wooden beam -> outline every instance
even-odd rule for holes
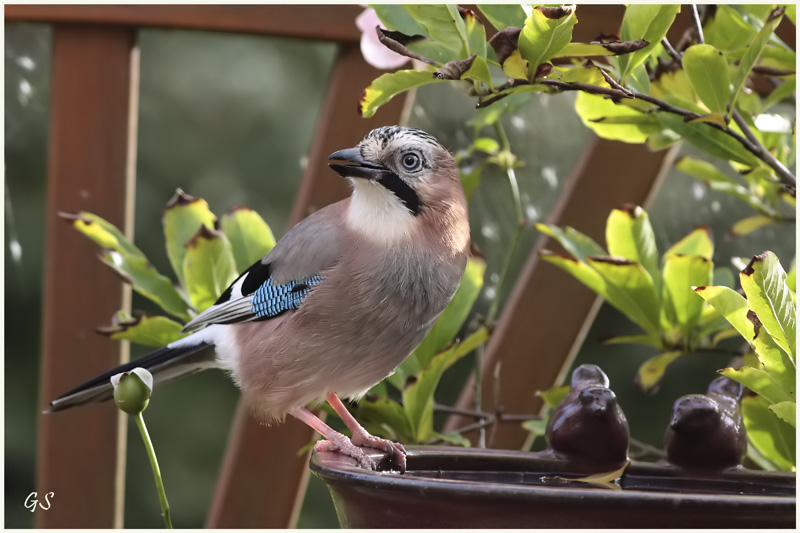
[[[240,403],[207,524],[211,528],[279,528],[294,527],[302,504],[308,477],[308,455],[298,457],[297,452],[314,438],[314,431],[289,416],[285,424],[271,427],[260,426],[250,415],[246,406]],[[383,107],[371,120],[363,120],[358,116],[357,105],[363,90],[381,72],[366,66],[357,44],[343,46],[339,53],[328,84],[314,137],[309,152],[309,163],[302,180],[292,215],[293,225],[315,210],[349,195],[347,183],[328,168],[327,157],[336,150],[355,146],[367,132],[378,126],[399,123],[404,109],[405,97],[399,97]]]
[[[360,32],[355,24],[355,19],[363,9],[355,5],[309,5],[305,6],[285,5],[63,5],[52,4],[48,5],[18,4],[4,6],[5,21],[28,21],[54,23],[74,22],[104,25],[120,25],[130,27],[152,27],[191,30],[201,30],[272,35],[315,40],[327,40],[341,42],[359,42]]]
[[[130,59],[135,37],[132,29],[60,24],[53,31],[52,88],[49,143],[43,316],[40,406],[43,410],[50,401],[75,385],[120,363],[121,344],[95,333],[95,327],[108,321],[124,302],[121,281],[96,258],[96,246],[56,216],[59,211],[88,210],[123,228],[126,220],[126,168],[129,162]],[[115,499],[118,411],[107,403],[40,417],[36,489],[41,499],[47,492],[54,492],[49,511],[36,513],[37,528],[112,528],[119,501]]]
[[[484,354],[482,391],[483,409],[492,412],[499,409],[507,413],[538,413],[542,407],[541,399],[535,395],[535,391],[547,389],[560,380],[570,365],[597,310],[597,296],[573,278],[554,266],[540,260],[539,253],[541,249],[562,250],[554,241],[543,235],[536,243],[502,313]],[[604,140],[595,137],[590,143],[565,184],[558,204],[548,218],[548,223],[574,227],[603,244],[605,222],[611,210],[623,203],[646,204],[674,157],[675,150],[651,152],[645,146]],[[526,432],[517,424],[499,424],[495,431],[491,447],[518,449],[526,439]],[[466,409],[471,409],[474,384],[470,383],[465,388],[457,406]],[[446,432],[470,422],[461,417],[453,417],[448,422]],[[496,371],[499,377],[497,386],[493,377]]]

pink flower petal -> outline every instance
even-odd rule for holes
[[[381,25],[379,18],[373,9],[367,7],[356,19],[356,25],[362,32],[360,43],[361,52],[365,60],[375,68],[388,70],[398,68],[407,62],[410,59],[390,50],[380,43],[376,30],[377,26]]]

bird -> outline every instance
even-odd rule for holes
[[[614,392],[609,389],[609,378],[597,365],[585,364],[576,368],[572,375],[570,391],[558,405],[548,420],[546,435],[548,447],[555,455],[592,468],[617,468],[627,460],[630,440],[629,427],[625,416],[617,402]]]
[[[722,376],[712,381],[705,394],[692,394],[678,398],[673,405],[671,421],[665,433],[665,447],[668,462],[679,467],[690,470],[718,470],[740,466],[747,452],[747,437],[740,406],[740,402],[744,390],[742,385],[726,377]]]
[[[183,329],[190,335],[92,379],[51,401],[50,412],[112,397],[111,376],[140,366],[152,372],[156,384],[207,368],[221,368],[229,373],[257,420],[266,425],[282,422],[288,414],[309,425],[326,439],[316,443],[314,451],[335,451],[351,457],[363,468],[376,469],[376,463],[359,446],[386,451],[403,472],[407,461],[404,446],[369,434],[349,412],[340,398],[358,399],[397,368],[425,337],[456,292],[468,261],[470,237],[467,204],[453,157],[441,143],[423,130],[389,125],[370,131],[356,146],[331,153],[329,166],[353,186],[349,197],[314,212],[291,229],[271,251],[241,274],[219,297],[215,303],[189,321]],[[328,426],[308,408],[327,401],[351,431],[350,438]]]

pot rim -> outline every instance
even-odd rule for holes
[[[491,496],[513,500],[529,498],[534,495],[540,500],[560,500],[573,497],[586,503],[621,502],[651,502],[669,500],[690,505],[701,505],[713,502],[716,506],[735,506],[752,505],[785,508],[795,506],[795,496],[747,494],[686,492],[629,488],[624,490],[605,490],[595,487],[567,487],[555,485],[540,485],[433,478],[399,473],[395,471],[369,471],[359,467],[354,459],[334,452],[321,452],[312,455],[310,463],[311,470],[326,482],[344,482],[374,489],[397,490],[412,490],[430,495]],[[433,463],[436,459],[451,463],[460,463],[461,470],[470,470],[469,463],[481,458],[490,460],[493,465],[516,465],[514,472],[520,472],[519,463],[531,466],[544,463],[555,466],[553,474],[569,472],[567,462],[535,452],[529,452],[435,446],[409,446],[407,450],[410,463],[421,462]],[[789,472],[781,473],[735,469],[709,474],[687,474],[672,466],[649,463],[632,462],[625,473],[662,474],[668,479],[679,474],[699,480],[719,480],[737,482],[774,480],[780,485],[795,485],[795,475]],[[385,457],[380,452],[368,453],[378,463]],[[541,468],[533,475],[541,475]]]

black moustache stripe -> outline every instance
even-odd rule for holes
[[[406,208],[415,216],[419,215],[423,204],[415,191],[394,173],[390,172],[381,172],[375,180],[391,192],[402,201]]]

